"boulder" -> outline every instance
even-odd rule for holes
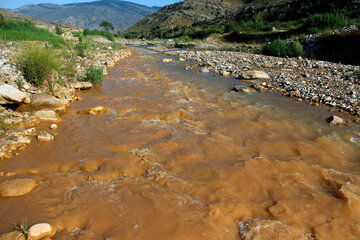
[[[45,238],[49,238],[55,235],[56,233],[56,229],[49,224],[47,223],[39,223],[30,227],[28,231],[29,237],[29,239],[33,240],[37,240]]]
[[[329,124],[330,123],[332,125],[339,125],[345,123],[344,119],[341,118],[335,115],[332,115],[334,116],[330,116],[327,120]]]
[[[0,86],[0,104],[19,103],[17,104],[22,103],[23,99],[27,98],[27,94],[22,92],[16,88],[10,85],[6,84]]]
[[[54,139],[54,137],[50,134],[49,133],[44,131],[40,131],[37,136],[38,141],[42,142],[46,142],[53,141]]]
[[[24,104],[20,106],[17,110],[17,111],[28,112],[39,110],[64,110],[66,105],[69,101],[59,99],[51,95],[44,93],[37,93],[39,94],[35,94],[30,97],[30,101],[28,104]]]
[[[75,83],[71,83],[70,86],[71,87],[75,89],[82,90],[84,90],[92,88],[93,86],[91,82],[73,82]]]
[[[243,79],[247,80],[254,79],[268,79],[270,78],[265,72],[261,71],[247,71],[245,72],[244,72],[238,76],[239,79]]]
[[[1,197],[12,197],[21,196],[26,194],[30,192],[38,185],[35,180],[30,178],[25,178],[27,179],[20,179],[8,180],[1,183],[0,184],[0,193]]]
[[[51,110],[41,110],[43,111],[39,111],[35,112],[34,116],[41,121],[46,122],[60,122],[61,120],[61,119],[55,111]]]

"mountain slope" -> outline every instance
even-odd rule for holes
[[[185,1],[166,6],[159,11],[147,17],[140,21],[129,29],[129,31],[150,30],[156,28],[172,28],[176,26],[187,26],[200,21],[210,21],[218,18],[222,18],[235,13],[239,5],[241,5],[243,1],[233,0],[229,2],[241,3],[236,6],[236,8],[234,4],[228,4],[221,0],[185,0]]]
[[[24,14],[49,22],[69,23],[83,28],[96,29],[102,21],[107,21],[113,23],[115,30],[122,29],[126,29],[145,17],[155,12],[158,8],[154,7],[150,8],[145,6],[124,1],[112,0],[103,0],[94,2],[67,4],[65,5],[47,4],[41,4],[35,5],[31,4],[15,9],[14,12]]]

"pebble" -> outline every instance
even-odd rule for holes
[[[49,238],[55,235],[56,233],[56,229],[49,224],[47,223],[39,223],[34,225],[29,228],[29,238],[32,240],[37,240],[45,238]]]
[[[57,124],[53,123],[55,124],[51,124],[50,127],[49,125],[50,129],[54,130],[58,128]]]

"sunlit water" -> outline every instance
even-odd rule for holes
[[[0,162],[0,171],[13,177],[6,178],[33,177],[40,185],[30,193],[22,197],[0,199],[0,232],[12,231],[14,221],[26,216],[29,223],[46,222],[52,223],[59,231],[54,239],[189,240],[280,239],[360,239],[360,164],[359,129],[355,127],[329,127],[325,120],[329,113],[324,109],[297,102],[273,93],[235,94],[228,90],[238,81],[209,74],[186,72],[182,63],[157,63],[161,57],[157,53],[133,48],[133,56],[121,61],[118,66],[111,68],[102,87],[79,94],[84,100],[72,104],[62,118],[54,143],[33,142],[30,147],[21,151],[19,156]],[[96,117],[76,112],[96,106],[103,106],[111,110]],[[42,124],[41,128],[49,130],[47,124]]]

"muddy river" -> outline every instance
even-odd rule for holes
[[[211,73],[195,73],[183,70],[186,63],[159,63],[159,59],[166,57],[154,52],[135,48],[132,56],[123,60],[116,66],[110,69],[102,87],[79,93],[83,100],[72,104],[64,114],[57,130],[50,130],[47,123],[39,127],[55,133],[55,141],[46,143],[34,141],[29,147],[20,151],[18,156],[0,162],[0,171],[11,178],[28,177],[34,178],[40,185],[30,193],[21,197],[0,199],[0,233],[13,230],[13,222],[26,217],[30,225],[39,222],[48,222],[56,226],[58,232],[52,239],[121,240],[261,240],[360,239],[360,129],[355,126],[331,127],[326,122],[326,118],[332,114],[324,108],[315,107],[283,97],[276,93],[239,94],[228,91],[238,82],[234,79],[219,77]],[[96,106],[104,106],[110,111],[94,116],[76,112]]]

